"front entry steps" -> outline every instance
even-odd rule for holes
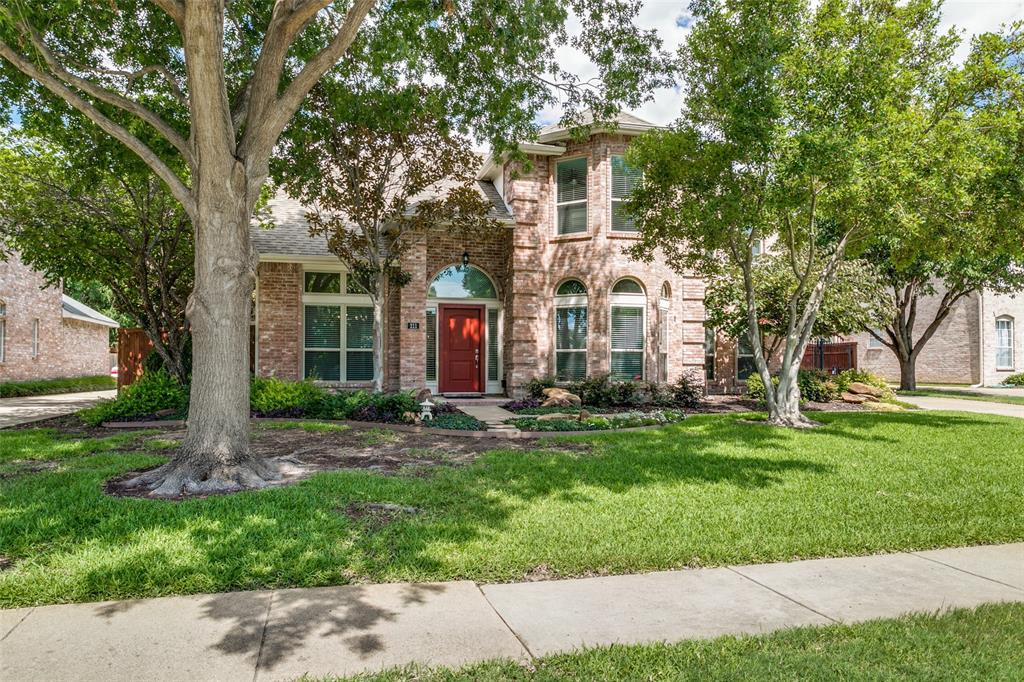
[[[492,404],[483,404],[481,399],[472,400],[464,399],[463,401],[455,400],[448,401],[458,406],[461,411],[485,423],[489,431],[520,432],[514,425],[503,423],[507,420],[515,418],[515,414],[498,406],[502,402],[507,402],[507,399],[493,401]]]

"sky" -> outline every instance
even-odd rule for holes
[[[1024,20],[1024,0],[947,0],[943,8],[943,30],[956,26],[968,36],[998,29],[1001,24],[1017,20]],[[688,3],[684,0],[674,1],[650,0],[645,2],[636,22],[641,28],[657,30],[667,49],[674,52],[685,40],[691,28],[692,20],[687,11]],[[657,125],[667,125],[677,117],[682,99],[678,89],[667,88],[656,91],[652,100],[639,109],[631,112]],[[597,73],[595,67],[581,54],[565,46],[557,54],[568,70],[589,78]],[[544,125],[558,120],[562,111],[557,107],[550,107],[539,114],[537,123]],[[969,50],[969,43],[965,40],[956,56],[964,60]],[[579,24],[575,21],[568,26],[570,32],[579,30]]]

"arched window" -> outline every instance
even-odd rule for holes
[[[0,362],[5,362],[6,320],[6,305],[4,301],[0,299]]]
[[[613,379],[622,380],[639,380],[644,378],[645,320],[646,296],[640,283],[632,279],[621,279],[612,286],[611,307],[611,374]]]
[[[667,300],[671,300],[671,287],[670,283],[666,281],[662,284],[660,295],[661,299]]]
[[[573,381],[585,378],[587,373],[588,296],[586,286],[578,280],[570,279],[560,284],[555,291],[555,335],[556,378],[560,381]]]
[[[996,370],[1014,370],[1014,321],[1012,317],[1008,316],[1001,316],[995,320],[996,344]]]
[[[452,265],[441,271],[434,279],[429,287],[427,295],[427,299],[497,299],[496,289],[490,278],[482,271],[471,265]]]

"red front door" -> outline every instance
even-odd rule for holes
[[[482,392],[483,362],[482,358],[484,306],[453,306],[441,305],[440,310],[440,354],[439,392],[444,393],[475,393]]]

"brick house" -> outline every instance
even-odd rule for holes
[[[943,383],[993,386],[1001,383],[1010,375],[1024,371],[1024,339],[1019,326],[1024,320],[1024,293],[1009,295],[980,290],[960,299],[921,352],[916,365],[918,383]],[[858,343],[858,366],[894,381],[899,381],[900,371],[895,354],[866,331],[848,338]],[[914,338],[918,338],[934,317],[942,291],[919,299]]]
[[[111,367],[109,345],[109,329],[118,327],[118,322],[63,294],[61,287],[47,286],[43,275],[31,269],[15,253],[0,262],[0,381],[19,381],[109,374]]]
[[[553,125],[541,130],[537,142],[521,145],[529,164],[488,156],[476,177],[480,192],[493,203],[492,214],[503,226],[466,244],[440,230],[408,253],[403,263],[413,280],[390,297],[383,383],[388,390],[427,387],[437,393],[521,395],[532,377],[554,375],[565,380],[600,374],[669,382],[690,371],[704,376],[704,283],[699,277],[678,275],[659,258],[650,264],[634,262],[622,252],[636,237],[634,226],[617,208],[635,176],[622,157],[631,139],[655,126],[622,113],[614,130],[595,129],[586,141],[574,142],[565,129]],[[303,206],[280,196],[270,203],[275,229],[253,228],[252,236],[259,258],[255,314],[256,374],[291,379],[310,378],[345,387],[367,387],[372,379],[370,302],[320,238],[309,238]]]

